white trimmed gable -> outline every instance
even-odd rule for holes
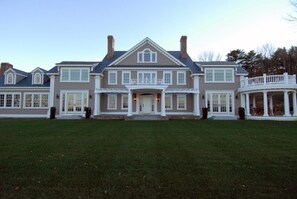
[[[43,70],[40,68],[38,67],[31,72],[32,76],[32,85],[35,84],[43,84],[44,80],[44,74],[45,74]]]
[[[149,38],[147,37],[121,56],[110,64],[108,66],[116,65],[120,65],[133,54],[137,54],[136,55],[133,61],[133,62],[137,64],[140,63],[150,63],[148,64],[154,63],[154,64],[158,63],[159,59],[158,58],[162,56],[164,56],[172,65],[181,66],[185,66],[184,64],[170,54],[160,46],[153,41]],[[151,54],[151,62],[140,62],[139,57],[139,55],[140,53],[145,51],[145,48],[154,54]],[[154,55],[155,57],[155,58],[153,57]],[[156,59],[155,60],[155,61],[152,60]],[[144,55],[143,58],[144,60]]]
[[[9,85],[13,85],[16,84],[16,72],[11,68],[10,68],[4,72],[5,78],[5,84]]]

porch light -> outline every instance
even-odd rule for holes
[[[205,97],[206,96],[202,95],[202,99],[205,99]]]
[[[92,95],[90,93],[89,98],[92,99]]]
[[[136,101],[137,100],[136,93],[133,93],[133,100]]]
[[[236,95],[235,98],[238,99],[238,95]]]
[[[56,98],[59,99],[59,95],[57,93]]]
[[[160,102],[161,95],[158,93],[157,96],[157,101]]]

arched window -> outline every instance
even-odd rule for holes
[[[7,79],[6,83],[9,84],[13,84],[14,82],[14,77],[13,73],[8,73],[7,75]]]
[[[149,49],[146,49],[141,52],[138,52],[138,63],[156,63],[157,61],[157,52],[154,52]]]
[[[39,73],[35,73],[34,76],[34,84],[41,84],[41,74]]]

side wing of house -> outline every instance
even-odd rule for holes
[[[49,106],[48,102],[49,98],[49,78],[45,74],[45,70],[38,68],[29,73],[13,68],[8,68],[0,78],[0,117],[39,117],[46,118],[48,113]]]

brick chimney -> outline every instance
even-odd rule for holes
[[[0,77],[7,69],[12,68],[13,68],[13,65],[8,63],[1,63],[0,73]]]
[[[181,36],[180,43],[181,58],[183,59],[187,58],[187,36]]]
[[[108,47],[107,52],[108,50],[107,55],[107,56],[109,59],[113,58],[114,54],[114,43],[115,43],[114,39],[112,35],[110,35],[107,37],[108,41]]]

